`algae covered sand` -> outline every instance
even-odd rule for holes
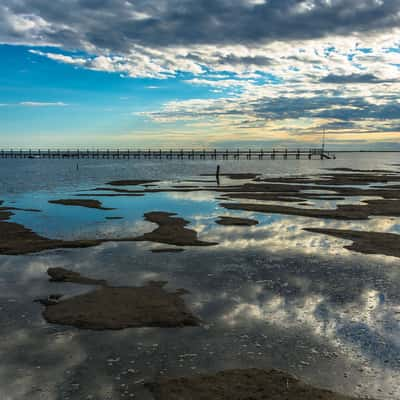
[[[177,218],[175,213],[161,212],[150,212],[145,214],[145,219],[150,222],[160,225],[153,231],[136,238],[136,241],[150,241],[180,246],[211,246],[217,243],[202,241],[198,239],[196,231],[186,228],[189,223],[190,222],[182,218],[178,217]]]
[[[144,215],[148,221],[157,223],[160,226],[152,232],[136,237],[114,238],[85,239],[69,240],[51,239],[40,235],[28,228],[20,224],[6,221],[14,214],[6,209],[0,212],[0,254],[7,255],[19,255],[39,252],[49,250],[64,248],[83,248],[97,246],[103,243],[110,242],[150,241],[168,244],[184,246],[206,246],[215,245],[216,243],[202,241],[198,240],[196,231],[185,227],[190,222],[178,217],[174,217],[175,214],[162,212],[151,212]]]
[[[360,220],[367,219],[371,216],[392,216],[396,217],[400,216],[400,200],[395,199],[391,200],[383,199],[377,200],[366,200],[360,204],[338,205],[336,209],[299,208],[273,204],[234,203],[221,203],[221,206],[228,209],[249,211],[267,213],[292,215],[316,218],[323,218],[345,220]]]
[[[77,206],[89,208],[93,208],[103,210],[113,210],[113,208],[107,208],[103,207],[101,202],[97,200],[89,199],[60,199],[58,200],[49,200],[49,203],[54,204],[58,204],[68,206]]]
[[[395,257],[400,257],[400,235],[391,233],[362,231],[344,230],[324,228],[307,228],[304,230],[311,232],[325,234],[352,241],[354,242],[350,245],[345,246],[346,249],[366,254],[378,254]]]
[[[150,184],[158,182],[157,180],[144,180],[134,179],[136,180],[131,179],[127,179],[125,180],[116,180],[108,182],[107,183],[108,185],[117,186],[132,186],[141,185]]]
[[[258,224],[258,221],[253,219],[225,216],[220,216],[216,222],[216,223],[220,225],[231,226],[253,226]]]
[[[322,389],[311,386],[284,372],[276,370],[248,369],[234,369],[224,371],[211,375],[200,375],[189,377],[167,378],[162,378],[155,382],[148,384],[149,389],[153,392],[156,400],[261,400],[356,400],[356,398],[336,393],[329,390]]]
[[[191,314],[181,297],[188,292],[180,288],[174,292],[169,292],[164,289],[166,282],[149,281],[146,285],[137,287],[117,287],[109,286],[106,281],[83,277],[79,273],[60,268],[50,268],[48,273],[52,281],[71,282],[81,284],[88,284],[99,285],[99,287],[91,292],[64,299],[53,295],[48,296],[56,301],[39,301],[46,306],[43,315],[47,322],[64,325],[71,325],[82,329],[103,330],[116,330],[134,327],[172,327],[195,326],[199,325],[200,320]]]
[[[82,284],[95,285],[104,285],[108,283],[104,280],[101,280],[89,278],[83,276],[79,273],[75,271],[71,271],[67,269],[60,267],[53,267],[46,270],[50,278],[50,281],[55,282],[66,282]]]

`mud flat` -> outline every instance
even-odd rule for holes
[[[62,248],[83,248],[96,246],[102,243],[112,241],[134,241],[134,238],[118,239],[104,239],[67,241],[47,238],[39,235],[24,226],[23,225],[6,221],[14,214],[9,211],[0,211],[0,255],[20,255]]]
[[[219,176],[222,177],[226,177],[233,180],[248,179],[246,180],[254,179],[261,175],[262,174],[248,173],[220,173]],[[202,174],[199,176],[216,176],[216,174]]]
[[[382,174],[391,173],[396,173],[399,171],[395,171],[380,169],[373,169],[369,170],[355,169],[343,167],[338,167],[336,168],[326,168],[324,169],[328,171],[347,172],[356,172],[369,174],[374,173],[384,173]]]
[[[325,194],[321,193],[317,194],[304,193],[272,192],[264,192],[258,193],[251,192],[247,193],[228,193],[222,196],[233,199],[246,199],[264,201],[272,201],[293,202],[297,202],[305,200],[305,199],[309,200],[344,200],[344,198],[335,196],[331,194]]]
[[[237,203],[221,203],[220,205],[225,208],[235,210],[241,210],[267,213],[302,216],[305,217],[334,219],[345,220],[362,220],[367,219],[371,216],[392,216],[396,217],[400,216],[400,200],[389,200],[383,199],[381,200],[368,200],[364,201],[364,204],[344,205],[338,205],[336,209],[308,209],[285,206],[269,204]]]
[[[104,280],[100,280],[88,278],[81,275],[80,273],[59,267],[48,268],[47,272],[50,278],[49,280],[53,282],[68,282],[81,284],[94,285],[104,285],[108,283]]]
[[[108,185],[117,186],[132,186],[139,185],[150,184],[158,182],[157,180],[115,180],[113,181],[107,182]]]
[[[386,173],[367,172],[365,173],[357,172],[351,173],[342,173],[322,174],[316,177],[309,178],[305,177],[272,178],[268,178],[262,179],[258,178],[257,181],[263,182],[292,183],[305,184],[303,183],[322,185],[363,185],[375,183],[386,183],[390,181],[400,181],[400,176],[398,171],[386,171]]]
[[[136,238],[116,239],[77,240],[72,241],[68,241],[52,239],[47,238],[39,235],[22,225],[16,223],[0,221],[0,229],[1,233],[0,240],[0,255],[20,255],[39,252],[49,250],[64,248],[84,248],[96,246],[106,242],[119,242],[134,241]]]
[[[253,226],[258,224],[259,223],[257,220],[245,218],[232,217],[224,216],[219,216],[217,221],[216,219],[216,224],[227,226]]]
[[[309,209],[292,207],[267,204],[239,203],[221,203],[220,205],[226,209],[235,210],[251,211],[256,212],[278,214],[302,216],[307,217],[337,219],[344,220],[367,219],[363,212],[358,212],[355,210],[346,210],[336,209],[332,210],[326,209]]]
[[[2,211],[0,214],[0,255],[19,255],[32,253],[60,248],[82,248],[96,246],[104,242],[111,241],[133,241],[135,238],[119,239],[115,240],[109,239],[87,240],[66,241],[50,239],[39,235],[20,224],[6,221],[14,214],[9,211]]]
[[[179,253],[184,251],[184,249],[182,248],[155,248],[157,249],[152,249],[151,252],[156,253]]]
[[[175,214],[162,212],[152,212],[145,214],[145,218],[151,222],[157,223],[159,226],[156,230],[138,237],[116,238],[109,238],[67,241],[63,240],[46,238],[19,224],[6,221],[14,214],[10,211],[0,211],[0,255],[20,255],[62,248],[84,248],[96,246],[106,242],[120,242],[149,241],[180,246],[208,246],[217,244],[217,243],[201,241],[197,239],[197,232],[185,227],[190,222],[178,217],[174,217]]]
[[[322,228],[307,228],[304,230],[311,232],[325,234],[344,239],[354,241],[351,245],[344,246],[346,249],[366,254],[377,254],[396,257],[400,257],[400,235],[390,233],[372,232],[345,230]]]
[[[103,330],[118,330],[133,327],[173,327],[198,326],[200,322],[187,308],[181,296],[189,292],[183,289],[179,289],[174,292],[167,292],[164,288],[165,282],[148,282],[145,286],[137,287],[116,287],[108,286],[107,282],[89,278],[83,277],[78,273],[62,269],[56,272],[56,276],[66,277],[65,282],[100,284],[102,282],[101,286],[90,292],[63,300],[61,295],[51,295],[45,300],[39,300],[45,307],[43,315],[47,322],[65,325],[71,325],[82,329]],[[54,269],[47,271],[52,279],[55,273]]]
[[[107,208],[103,207],[101,202],[97,200],[87,199],[88,200],[76,199],[60,199],[58,200],[49,200],[48,202],[52,204],[58,204],[68,206],[78,206],[82,207],[99,209],[104,210],[112,210],[115,208]]]
[[[155,223],[159,225],[155,230],[149,233],[146,233],[134,240],[139,241],[149,241],[174,245],[179,246],[207,246],[216,245],[217,243],[201,241],[197,239],[197,232],[186,227],[190,222],[180,217],[176,217],[174,213],[162,212],[150,212],[145,214],[145,218],[147,221]]]
[[[185,399],[196,400],[268,400],[356,400],[356,398],[335,393],[331,391],[314,387],[284,372],[276,370],[246,369],[235,369],[219,372],[213,375],[199,375],[191,377],[167,378],[162,378],[154,383],[150,383],[146,385],[152,392],[156,400],[181,400]]]

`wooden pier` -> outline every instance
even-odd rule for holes
[[[228,149],[224,150],[220,149],[160,149],[156,150],[152,149],[104,149],[88,150],[78,149],[74,150],[34,149],[25,150],[5,149],[0,150],[0,158],[3,159],[11,158],[16,159],[153,159],[176,160],[234,160],[245,159],[249,160],[282,159],[331,159],[330,154],[322,149],[283,149],[261,150],[251,149],[246,150],[240,149]]]

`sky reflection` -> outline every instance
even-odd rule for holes
[[[139,235],[154,229],[157,225],[144,221],[143,214],[149,211],[172,211],[190,221],[189,227],[197,231],[200,240],[219,242],[217,246],[202,248],[187,247],[183,253],[151,253],[151,249],[167,246],[148,242],[106,243],[92,248],[71,250],[63,249],[23,256],[0,256],[0,397],[12,400],[23,398],[51,400],[93,398],[129,398],[130,393],[143,400],[152,399],[141,383],[162,375],[176,375],[246,367],[279,368],[295,374],[316,385],[355,395],[367,395],[386,400],[400,397],[400,272],[397,258],[354,253],[343,248],[349,241],[303,231],[307,227],[346,229],[400,233],[400,218],[376,217],[361,221],[342,221],[228,210],[220,207],[219,194],[208,191],[149,193],[142,197],[98,197],[110,211],[49,204],[49,199],[70,198],[79,192],[102,185],[114,177],[108,166],[108,172],[95,177],[88,183],[65,181],[65,185],[53,185],[51,175],[47,184],[27,192],[9,190],[1,194],[6,206],[41,209],[40,213],[17,211],[11,219],[51,238],[119,237]],[[92,288],[71,284],[49,283],[45,272],[50,267],[61,267],[75,270],[87,276],[106,280],[112,285],[137,286],[149,280],[166,280],[168,289],[186,288],[190,292],[184,299],[192,311],[205,322],[201,327],[180,329],[129,329],[117,332],[91,332],[70,327],[46,324],[41,315],[41,306],[32,300],[53,293],[72,296]],[[260,225],[248,227],[219,226],[215,221],[219,215],[248,217],[258,220]],[[319,207],[331,208],[346,201],[307,201]],[[179,178],[185,186],[199,174],[193,171]],[[176,186],[176,180],[169,177],[160,187]],[[106,220],[105,216],[122,216],[122,220]],[[356,203],[363,199],[356,197],[350,201]],[[239,183],[225,180],[226,185]]]

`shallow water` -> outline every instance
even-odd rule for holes
[[[231,368],[274,367],[293,373],[313,384],[349,394],[371,396],[381,399],[400,399],[400,261],[392,257],[358,254],[342,248],[348,241],[305,232],[303,227],[328,227],[399,233],[400,218],[376,217],[366,221],[340,221],[280,215],[230,211],[220,207],[219,194],[207,191],[148,193],[141,197],[96,197],[100,192],[85,192],[114,179],[161,179],[160,187],[199,184],[186,182],[198,178],[201,173],[214,173],[216,163],[209,161],[79,160],[79,171],[74,160],[0,160],[0,199],[10,206],[41,209],[40,213],[17,211],[11,219],[51,238],[82,238],[135,236],[153,230],[155,225],[144,221],[143,214],[149,211],[175,212],[189,221],[202,240],[219,242],[217,246],[202,248],[188,248],[182,253],[154,254],[149,249],[166,246],[153,243],[108,243],[90,249],[58,250],[23,256],[0,256],[0,399],[114,399],[125,398],[152,399],[142,383],[161,375],[185,375]],[[202,327],[175,329],[130,329],[114,332],[96,332],[48,324],[41,317],[41,306],[31,300],[52,293],[74,294],[91,289],[72,284],[48,283],[46,273],[47,268],[56,266],[77,270],[87,276],[106,279],[113,285],[139,285],[148,280],[166,280],[170,290],[182,287],[190,291],[185,300],[195,314],[205,322]],[[338,154],[335,161],[304,160],[218,161],[222,172],[257,172],[267,177],[290,175],[315,175],[330,167],[348,167],[356,169],[400,169],[390,165],[399,162],[398,154]],[[79,193],[92,193],[88,198],[101,200],[109,211],[51,204],[47,200],[73,197]],[[218,215],[238,215],[257,219],[261,223],[252,227],[229,227],[217,225],[215,221]],[[307,201],[317,207],[331,208],[351,201]],[[221,186],[242,182],[221,177]],[[122,220],[106,220],[105,216],[122,216]]]

